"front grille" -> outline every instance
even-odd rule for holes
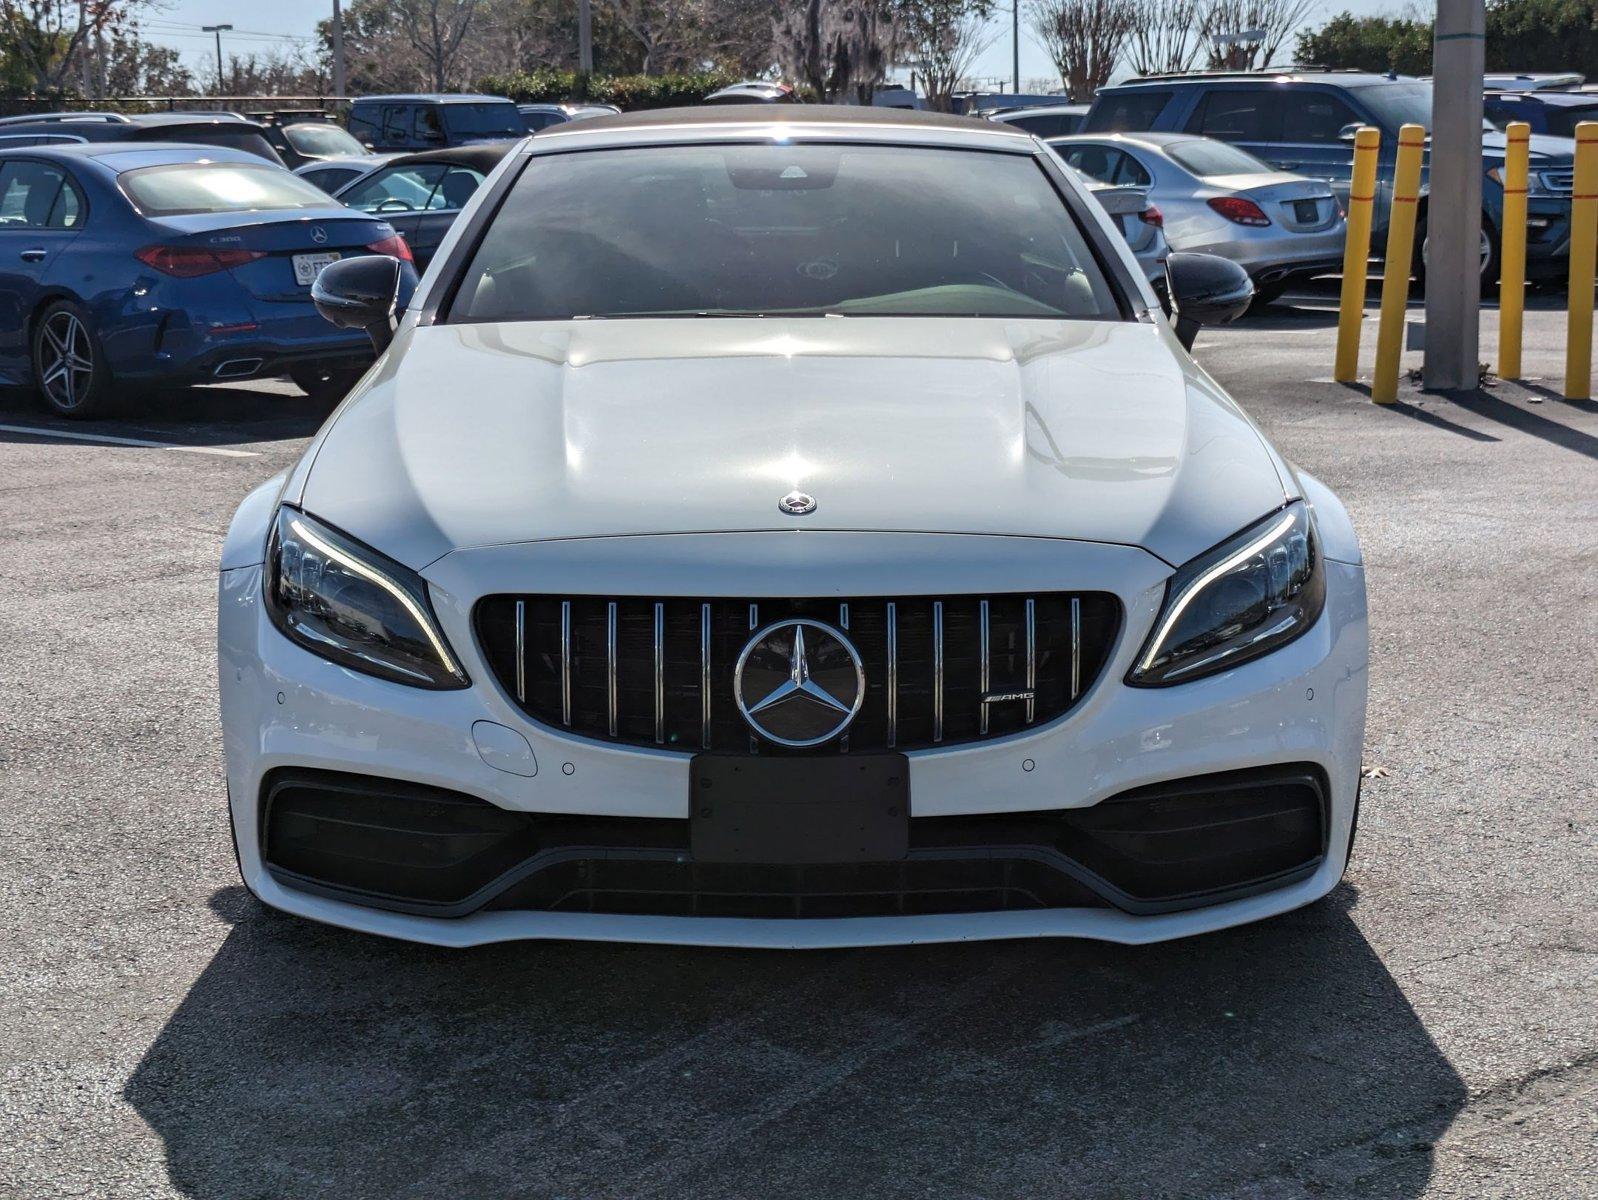
[[[757,753],[785,752],[757,735],[737,710],[733,687],[735,665],[753,631],[780,620],[804,616],[843,630],[861,656],[866,684],[861,710],[844,735],[815,749],[821,753],[909,749],[974,742],[1019,731],[1067,713],[1094,682],[1108,660],[1120,622],[1120,604],[1106,593],[1051,594],[802,600],[506,595],[486,597],[475,608],[475,625],[482,651],[502,686],[530,718],[549,726],[609,742],[690,752]]]

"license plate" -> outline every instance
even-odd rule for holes
[[[292,260],[296,283],[302,286],[310,286],[323,268],[340,259],[340,254],[335,252],[294,255]]]
[[[833,755],[824,758],[699,755],[691,761],[690,845],[695,862],[787,864],[851,863],[897,861],[907,856],[909,835],[909,762],[903,754]]]
[[[1301,223],[1315,223],[1319,218],[1318,202],[1314,200],[1297,200],[1295,204],[1295,219]]]

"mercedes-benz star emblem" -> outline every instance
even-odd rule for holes
[[[310,233],[312,241],[318,244],[323,244],[327,241],[328,235],[324,227],[320,226],[312,226]]]
[[[761,736],[784,747],[816,746],[841,734],[857,716],[865,696],[865,678],[859,653],[842,632],[817,620],[793,618],[766,626],[751,637],[737,660],[734,678],[735,700],[744,719]]]
[[[799,516],[808,514],[816,510],[817,503],[814,497],[804,492],[795,490],[788,493],[779,500],[779,509],[786,514]]]

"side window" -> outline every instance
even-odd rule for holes
[[[463,207],[483,182],[484,176],[473,170],[463,167],[451,167],[442,177],[428,201],[427,208],[434,211],[457,210]]]
[[[352,111],[348,124],[348,132],[363,144],[379,142],[379,127],[375,119],[375,110],[370,105],[363,109]]]
[[[1152,177],[1142,164],[1129,153],[1121,152],[1118,157],[1115,176],[1112,182],[1119,185],[1142,187],[1151,187],[1153,182]]]
[[[1282,93],[1261,88],[1241,90],[1215,90],[1206,94],[1189,122],[1188,131],[1230,142],[1274,142],[1280,140]]]
[[[415,134],[418,141],[428,145],[445,145],[445,137],[437,108],[432,106],[417,107],[415,118]]]
[[[1068,164],[1087,177],[1098,182],[1108,184],[1114,181],[1118,160],[1124,157],[1120,152],[1106,147],[1090,144],[1071,146],[1065,156]]]
[[[47,223],[51,229],[76,229],[82,226],[86,211],[86,203],[75,182],[66,177],[51,208]]]
[[[369,213],[403,213],[427,209],[433,193],[448,168],[443,164],[435,163],[382,169],[355,184],[339,199],[348,206]]]
[[[63,211],[60,224],[52,224],[52,214],[57,211],[57,202],[66,183],[65,173],[56,167],[43,163],[21,160],[0,164],[0,230],[20,228],[69,228]],[[82,205],[75,200],[72,209],[75,217],[82,214]]]
[[[1282,124],[1281,141],[1291,143],[1338,143],[1340,130],[1349,124],[1362,123],[1349,106],[1334,94],[1312,91],[1293,91],[1279,98]]]
[[[411,108],[406,105],[386,105],[383,110],[383,145],[407,144],[411,139]]]
[[[1145,131],[1153,129],[1157,119],[1173,94],[1168,91],[1136,91],[1099,96],[1089,117],[1082,126],[1083,132],[1098,132]]]

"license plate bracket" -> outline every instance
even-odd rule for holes
[[[322,253],[299,254],[293,255],[292,262],[296,283],[301,286],[310,286],[322,269],[341,258],[338,252],[320,252]]]
[[[690,845],[695,862],[789,864],[850,863],[896,861],[907,856],[909,838],[909,762],[903,754],[833,755],[826,758],[698,755],[690,763]]]

